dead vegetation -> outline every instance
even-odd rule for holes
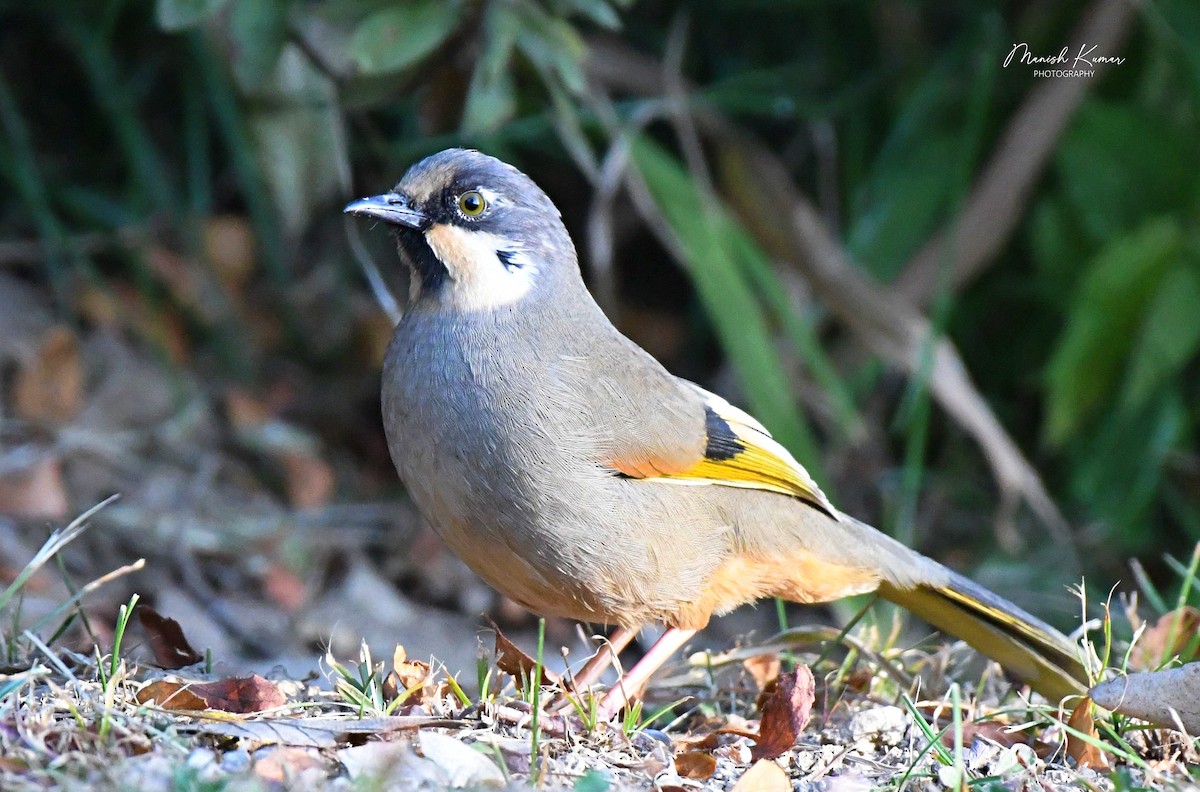
[[[569,685],[570,675],[542,675],[545,656],[530,657],[495,628],[495,651],[481,652],[472,683],[435,661],[423,662],[400,645],[381,663],[364,642],[353,660],[330,651],[303,676],[279,667],[265,674],[229,674],[220,658],[196,651],[183,625],[130,597],[110,624],[87,616],[86,596],[134,571],[130,567],[89,584],[32,623],[22,604],[27,592],[113,503],[107,501],[53,534],[0,595],[6,625],[0,681],[0,789],[66,788],[190,789],[431,789],[536,786],[587,791],[630,788],[735,790],[964,788],[986,783],[1009,789],[1085,787],[1098,789],[1171,788],[1189,784],[1188,766],[1198,760],[1190,737],[1094,709],[1088,698],[1061,710],[1014,686],[960,645],[931,652],[902,645],[895,626],[864,620],[842,635],[822,628],[793,628],[768,641],[721,653],[699,652],[655,682],[641,707],[613,724],[595,723],[591,697],[573,690],[567,716],[545,715],[537,696]],[[1157,667],[1165,654],[1197,641],[1197,627],[1188,610],[1148,628],[1128,655]],[[110,647],[83,652],[69,648],[70,634],[79,629]]]

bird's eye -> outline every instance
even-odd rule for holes
[[[468,191],[459,196],[458,201],[458,207],[463,214],[472,217],[476,217],[482,214],[487,207],[487,203],[484,197],[477,191]]]

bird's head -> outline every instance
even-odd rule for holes
[[[531,179],[512,166],[474,150],[446,149],[413,165],[391,192],[354,201],[345,207],[344,212],[388,223],[396,233],[401,255],[411,272],[410,300],[435,302],[462,311],[492,310],[516,303],[532,293],[565,279],[579,279],[576,253],[556,207]]]

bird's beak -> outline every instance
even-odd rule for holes
[[[343,211],[348,214],[375,219],[401,227],[423,231],[430,226],[430,218],[414,207],[411,200],[407,196],[396,193],[388,193],[380,195],[362,198],[347,204]]]

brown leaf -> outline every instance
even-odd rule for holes
[[[231,424],[235,430],[242,432],[254,429],[269,419],[270,415],[267,408],[262,402],[243,390],[234,388],[229,390],[226,394],[226,411]]]
[[[781,662],[777,653],[769,653],[748,658],[743,661],[743,666],[753,677],[759,690],[763,690],[778,677],[781,671]]]
[[[303,579],[290,568],[277,561],[273,561],[268,564],[263,581],[263,585],[266,592],[274,602],[290,613],[295,612],[304,604],[306,597],[306,588]]]
[[[792,747],[808,721],[815,694],[815,681],[811,671],[806,665],[800,665],[793,672],[779,676],[770,690],[766,691],[767,698],[763,706],[758,739],[750,754],[755,759],[774,759]]]
[[[198,662],[204,658],[188,642],[179,623],[173,619],[165,617],[149,606],[142,604],[138,610],[139,620],[147,634],[157,665],[162,668],[170,670],[181,668]]]
[[[204,232],[204,249],[207,258],[227,292],[235,296],[240,296],[253,270],[254,262],[254,235],[245,217],[234,215],[218,215],[209,219]]]
[[[205,701],[210,708],[237,714],[244,714],[263,711],[284,706],[287,699],[275,684],[258,675],[253,675],[248,677],[226,679],[213,682],[192,685],[191,690]]]
[[[169,710],[190,710],[197,711],[207,709],[207,704],[204,699],[191,690],[189,684],[164,680],[157,680],[150,683],[139,690],[135,697],[138,702],[142,704],[152,703]]]
[[[299,449],[291,449],[282,451],[280,457],[285,470],[288,495],[289,501],[293,507],[300,509],[313,509],[320,508],[328,504],[335,490],[335,479],[333,469],[326,461],[315,454]]]
[[[495,646],[496,664],[500,670],[512,676],[519,689],[523,689],[526,680],[532,679],[536,668],[536,661],[505,637],[498,627],[493,623],[496,640]],[[541,686],[551,686],[559,684],[559,679],[557,675],[542,666]]]
[[[707,779],[715,773],[717,764],[716,759],[713,755],[702,751],[691,751],[678,754],[675,758],[675,765],[676,771],[681,777],[695,779]]]
[[[283,785],[286,789],[289,782],[294,780],[298,774],[308,770],[315,769],[325,772],[329,769],[317,748],[281,745],[263,749],[255,752],[254,773],[263,780]]]
[[[1097,770],[1108,770],[1110,766],[1106,753],[1092,743],[1082,739],[1072,732],[1068,732],[1066,739],[1066,751],[1068,756],[1074,759],[1079,768],[1093,768]],[[1085,696],[1074,710],[1068,721],[1068,726],[1077,731],[1090,737],[1099,739],[1092,715],[1092,700]]]
[[[760,759],[748,770],[741,777],[732,788],[732,792],[791,792],[791,783],[787,774],[779,765],[769,759]]]
[[[1147,670],[1156,670],[1166,661],[1185,652],[1189,644],[1200,632],[1200,611],[1190,606],[1183,607],[1164,614],[1151,626],[1146,629],[1130,650],[1130,665],[1138,669]],[[1189,656],[1180,658],[1185,662],[1195,658]]]
[[[421,704],[427,697],[427,692],[433,696],[441,695],[442,687],[433,685],[432,671],[428,663],[408,659],[406,651],[402,645],[397,644],[394,651],[392,671],[386,676],[383,685],[384,697],[389,701],[408,691],[412,691],[405,700],[406,703]]]
[[[1013,732],[1006,731],[1009,725],[995,721],[967,721],[962,724],[963,734],[963,744],[969,746],[973,744],[976,738],[984,738],[1005,747],[1011,747],[1017,744],[1033,745],[1033,741],[1030,733],[1025,731]],[[954,743],[954,736],[952,730],[947,730],[940,739],[945,747],[952,748]]]
[[[84,386],[84,371],[77,341],[73,333],[65,327],[57,326],[50,329],[43,338],[35,359],[20,369],[17,375],[13,395],[13,412],[24,420],[62,423],[74,417],[82,407]]]
[[[29,468],[4,474],[0,478],[0,513],[14,517],[45,519],[63,518],[68,514],[69,506],[61,473],[61,461],[56,457],[47,455],[38,460]]]

